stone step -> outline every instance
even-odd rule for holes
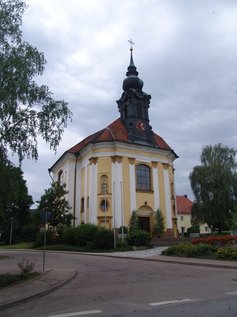
[[[177,244],[186,242],[190,242],[191,241],[190,238],[162,238],[154,237],[151,242],[153,244],[151,245],[158,246],[168,246]]]

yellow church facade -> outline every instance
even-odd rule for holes
[[[118,231],[121,226],[128,227],[133,210],[137,212],[139,222],[142,229],[148,231],[152,235],[154,231],[155,212],[160,209],[165,219],[165,236],[177,236],[177,226],[174,171],[173,161],[178,157],[165,141],[158,135],[154,133],[149,123],[149,117],[148,110],[151,97],[142,91],[143,84],[136,71],[131,50],[131,56],[126,79],[124,80],[122,97],[117,101],[120,117],[105,128],[89,136],[65,152],[50,169],[55,181],[65,184],[68,192],[67,196],[74,218],[74,225],[85,223],[91,223]]]

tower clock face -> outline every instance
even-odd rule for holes
[[[145,124],[141,121],[137,121],[136,124],[136,129],[139,131],[144,132],[145,130]]]

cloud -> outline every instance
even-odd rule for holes
[[[129,61],[129,48],[128,39],[134,38],[134,60],[141,78],[144,82],[144,91],[151,94],[150,121],[154,131],[162,136],[180,157],[175,161],[176,175],[176,194],[187,194],[192,197],[188,176],[194,166],[198,164],[203,145],[221,143],[235,147],[237,139],[235,125],[237,97],[236,87],[237,77],[236,66],[237,45],[236,41],[237,15],[236,1],[232,0],[221,1],[211,0],[190,1],[182,0],[150,0],[149,4],[144,0],[124,0],[116,1],[104,0],[98,1],[70,0],[70,4],[64,0],[27,0],[29,6],[23,17],[23,37],[44,53],[47,60],[46,70],[39,82],[47,84],[54,93],[55,99],[65,99],[74,115],[73,122],[69,124],[56,156],[40,141],[40,157],[37,163],[25,161],[23,166],[30,190],[35,196],[39,196],[50,182],[47,170],[66,150],[88,135],[106,126],[119,116],[116,102],[122,94],[122,84]]]

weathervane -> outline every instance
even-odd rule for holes
[[[131,52],[133,49],[133,45],[135,45],[135,44],[131,38],[130,40],[127,41],[130,43],[131,46],[130,47]]]

